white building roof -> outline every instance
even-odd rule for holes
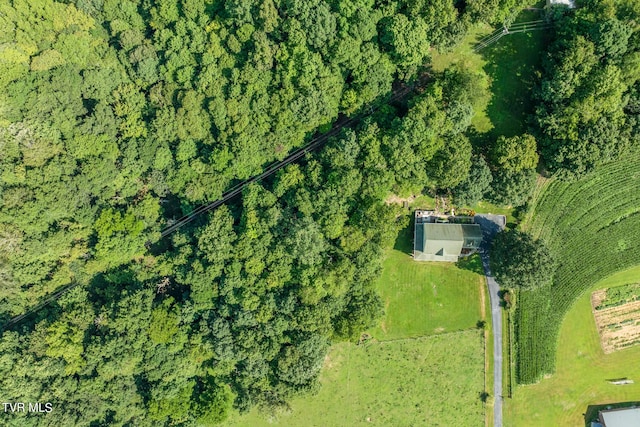
[[[607,411],[601,411],[600,416],[604,425],[607,427],[621,427],[640,426],[640,408],[628,408],[624,409],[620,409]]]
[[[570,8],[575,8],[575,1],[573,0],[547,0],[547,3],[550,5],[556,5],[560,4],[568,6]]]

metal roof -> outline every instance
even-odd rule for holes
[[[450,224],[428,223],[418,223],[415,228],[414,259],[421,261],[448,261],[453,262],[457,261],[463,248],[475,248],[479,246],[482,239],[482,232],[480,226],[476,224]]]
[[[640,426],[640,408],[627,408],[623,409],[616,409],[600,412],[600,417],[605,427],[623,427]]]

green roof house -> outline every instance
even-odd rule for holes
[[[416,261],[433,261],[456,262],[460,257],[470,255],[476,252],[482,241],[482,232],[479,224],[468,224],[446,223],[423,222],[416,217],[414,236],[414,247],[413,256]]]

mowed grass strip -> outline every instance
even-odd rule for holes
[[[395,245],[388,253],[383,265],[382,275],[378,282],[378,289],[385,306],[385,314],[379,326],[368,332],[378,340],[387,340],[411,337],[416,337],[473,328],[482,317],[481,293],[484,285],[484,276],[480,274],[481,264],[477,256],[464,263],[415,262],[411,255],[413,247],[413,223],[400,232]]]
[[[474,48],[480,40],[492,33],[496,29],[486,24],[479,24],[466,35],[457,48],[450,52],[434,53],[431,65],[434,70],[438,72],[442,72],[449,67],[456,65],[472,73],[476,73],[480,82],[486,79],[483,70],[487,63],[479,52],[475,52]],[[472,125],[477,131],[482,133],[490,131],[493,126],[489,118],[486,113],[487,106],[491,100],[491,94],[488,90],[480,96],[474,94],[475,98],[474,113],[472,120]],[[489,83],[487,80],[486,84],[488,87]]]
[[[357,346],[348,342],[333,346],[325,361],[320,380],[322,385],[317,395],[292,400],[290,410],[268,415],[254,411],[244,416],[239,416],[226,425],[237,427],[281,426],[286,427],[346,427],[369,426],[399,427],[420,426],[462,426],[469,427],[485,425],[484,411],[480,396],[484,386],[484,354],[483,331],[469,330],[454,333],[422,338],[383,342],[371,342]]]
[[[640,346],[620,350],[610,354],[604,354],[594,320],[590,300],[591,292],[585,292],[566,315],[559,333],[555,373],[552,377],[544,379],[537,384],[517,388],[514,398],[505,401],[505,426],[543,426],[570,427],[586,425],[582,414],[591,406],[638,400],[640,395]],[[640,265],[614,275],[592,286],[590,291],[636,282],[640,276]],[[625,377],[636,380],[634,384],[622,385],[612,385],[606,380]]]

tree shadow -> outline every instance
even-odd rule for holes
[[[400,230],[394,244],[393,249],[409,255],[413,255],[414,223],[416,222],[412,214],[408,226]]]
[[[499,302],[499,306],[506,309],[510,309],[512,305],[512,296],[509,290],[503,289],[498,291],[498,295],[500,300]]]
[[[632,408],[640,406],[640,401],[628,401],[626,402],[622,402],[606,404],[596,405],[589,405],[584,415],[585,427],[591,427],[591,423],[594,421],[598,421],[599,412],[605,410],[625,408]]]
[[[107,306],[111,306],[121,300],[124,295],[143,288],[146,285],[136,278],[136,273],[129,268],[122,268],[118,267],[95,275],[88,279],[88,283],[78,282],[58,290],[53,296],[62,293],[62,297],[49,301],[45,298],[42,303],[32,308],[23,315],[14,317],[17,321],[9,323],[10,317],[2,312],[4,322],[0,331],[15,331],[25,335],[33,331],[38,324],[45,321],[51,324],[60,319],[66,311],[72,310],[75,305],[82,306],[85,302],[96,316]],[[87,345],[91,335],[95,332],[96,325],[95,323],[86,329],[84,341]]]
[[[461,269],[471,271],[480,275],[484,275],[484,270],[482,265],[482,261],[480,255],[476,253],[468,257],[462,258],[456,262],[456,266]]]
[[[475,223],[481,226],[483,234],[483,239],[482,246],[485,248],[489,248],[492,240],[496,234],[502,231],[500,223],[502,217],[498,215],[481,214],[477,214],[474,218]]]
[[[143,285],[136,277],[136,273],[128,268],[121,269],[117,268],[96,275],[92,278],[87,287],[87,299],[96,311],[105,306],[121,300],[122,296],[136,291],[142,289]]]
[[[485,158],[488,157],[491,146],[493,140],[492,136],[487,132],[481,132],[477,131],[474,127],[470,127],[467,132],[467,136],[475,152],[483,154]]]
[[[38,309],[31,308],[30,311],[24,314],[13,317],[7,313],[2,313],[2,326],[0,329],[0,337],[6,331],[12,331],[17,332],[22,335],[26,335],[34,330],[36,325],[42,321],[48,319],[53,322],[58,319],[62,313],[63,309],[55,299]]]

